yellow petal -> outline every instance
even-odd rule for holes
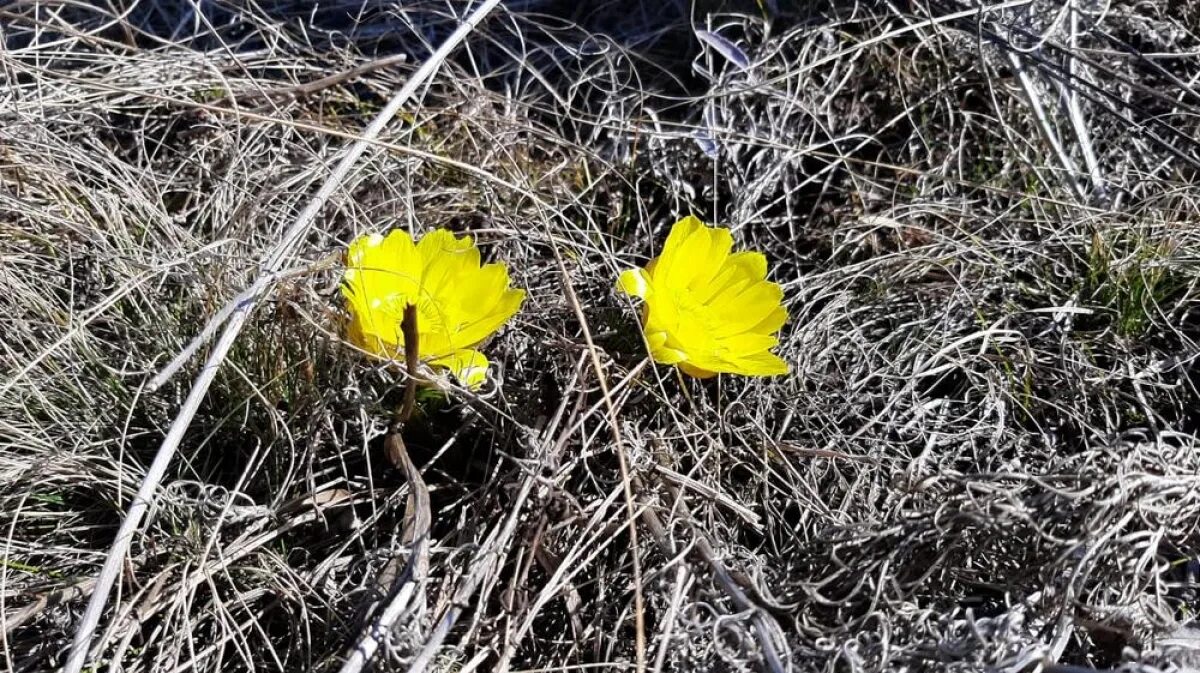
[[[447,325],[457,333],[453,340],[460,347],[470,347],[486,338],[519,309],[524,293],[509,289],[510,283],[506,266],[499,264],[488,264],[478,269],[462,269],[461,278],[443,290],[441,300],[447,307],[448,318]],[[494,323],[489,327],[480,326],[496,314],[504,314],[500,323]],[[470,330],[473,334],[461,334]]]
[[[348,248],[343,288],[343,293],[350,297],[355,294],[362,301],[394,295],[412,296],[415,292],[421,271],[420,262],[410,236],[404,230],[392,230],[386,237],[377,233],[360,236]]]
[[[346,330],[348,338],[360,348],[380,357],[395,358],[402,348],[403,340],[399,325],[404,309],[415,290],[414,271],[419,269],[411,239],[405,231],[397,230],[386,235],[369,234],[358,237],[348,247],[346,258],[347,266],[343,276],[342,293],[346,297],[352,318]]]
[[[448,230],[438,229],[425,235],[417,245],[417,249],[423,261],[423,267],[421,280],[422,298],[437,302],[447,310],[457,308],[452,301],[446,301],[449,297],[453,297],[458,290],[457,283],[468,274],[480,270],[480,257],[478,249],[474,247],[469,236],[457,238]]]
[[[726,228],[709,228],[707,232],[709,239],[709,244],[703,259],[696,259],[696,268],[689,285],[693,290],[706,287],[722,269],[730,255],[733,244],[732,232]]]
[[[765,255],[759,252],[753,251],[744,251],[730,255],[727,261],[727,265],[732,268],[736,269],[745,276],[757,281],[765,279],[768,269],[767,261]]]
[[[704,379],[710,378],[716,375],[716,372],[707,370],[693,365],[687,362],[683,362],[679,364],[680,370],[686,374],[695,378]]]
[[[649,279],[653,282],[659,259],[659,257],[655,257],[648,262],[644,268],[646,274]]]
[[[682,287],[691,277],[689,271],[695,268],[695,256],[702,248],[705,253],[710,243],[704,224],[694,216],[689,216],[680,220],[673,225],[662,252],[658,258],[654,274],[655,282],[662,287],[674,290]]]
[[[510,282],[507,268],[504,264],[489,263],[476,270],[471,270],[466,273],[466,277],[461,279],[456,289],[460,305],[460,310],[465,316],[480,315],[489,311],[502,297],[509,288]]]
[[[519,310],[526,294],[524,290],[507,290],[501,298],[490,307],[490,312],[470,323],[463,325],[454,333],[452,341],[458,348],[465,348],[473,346],[481,342],[493,334]]]
[[[436,359],[431,362],[433,366],[445,368],[463,385],[472,389],[478,389],[486,379],[489,363],[486,357],[478,351],[467,349],[463,349],[451,353],[443,357]]]
[[[644,325],[647,331],[675,331],[680,323],[679,307],[671,293],[661,292],[657,286],[651,295],[647,297],[644,312]]]
[[[422,317],[422,335],[428,345],[422,344],[423,356],[439,357],[459,349],[470,348],[486,339],[516,313],[524,298],[524,291],[510,290],[507,268],[502,264],[480,265],[480,254],[469,236],[457,237],[446,229],[429,232],[417,245],[423,265],[420,309]]]
[[[719,340],[719,356],[723,359],[729,360],[743,357],[763,352],[775,347],[778,343],[778,338],[764,334],[742,333],[734,336]]]
[[[679,220],[673,224],[663,248],[662,256],[667,256],[674,253],[695,231],[703,229],[705,225],[697,218],[693,215],[689,215]]]
[[[656,348],[652,347],[650,353],[652,358],[657,362],[668,365],[680,363],[688,359],[687,353],[681,350],[662,345]]]
[[[381,246],[384,240],[384,235],[377,233],[371,233],[362,235],[354,239],[347,248],[346,259],[346,263],[348,270],[346,280],[354,280],[353,274],[362,264],[363,257],[368,254],[372,250]]]
[[[763,352],[748,357],[737,359],[735,368],[730,372],[750,376],[767,376],[784,375],[790,373],[790,368],[786,361],[771,352]]]
[[[701,303],[709,303],[719,296],[731,292],[737,292],[764,279],[767,269],[766,257],[756,252],[740,252],[728,256],[721,268],[710,281],[703,286],[696,289],[695,299]]]
[[[712,250],[713,240],[709,228],[702,226],[690,234],[668,258],[664,253],[663,269],[660,281],[666,288],[683,289],[689,287],[692,283],[704,270],[704,264]]]
[[[779,286],[771,282],[763,281],[741,292],[728,292],[718,297],[710,304],[711,318],[716,326],[714,336],[722,337],[749,331],[752,327],[770,317],[781,304],[782,291]]]
[[[712,334],[705,322],[695,319],[684,319],[679,322],[671,332],[673,339],[679,343],[681,348],[691,351],[711,350],[713,343]]]
[[[618,281],[618,288],[625,294],[629,296],[645,299],[649,294],[651,287],[651,280],[649,274],[643,269],[636,268],[623,271],[620,275]]]
[[[371,354],[387,359],[398,359],[403,349],[403,336],[400,332],[398,324],[391,321],[378,321],[372,313],[362,314],[351,310],[351,316],[347,329],[347,337],[354,345]]]
[[[787,320],[789,316],[788,312],[784,306],[780,305],[774,311],[761,321],[749,329],[750,333],[773,334],[779,330]]]
[[[474,247],[472,238],[468,234],[458,238],[452,231],[445,229],[437,229],[424,235],[417,244],[417,250],[426,262],[437,259],[443,254],[452,254],[464,252]]]
[[[668,334],[664,331],[645,331],[644,336],[648,346],[651,351],[663,347],[666,343],[668,339]]]

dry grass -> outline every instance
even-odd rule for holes
[[[781,2],[769,28],[753,2],[562,2],[513,1],[479,28],[356,168],[250,322],[218,376],[139,532],[94,644],[96,671],[333,670],[404,585],[406,481],[382,458],[382,435],[403,380],[359,358],[340,337],[337,273],[320,265],[358,233],[395,227],[468,231],[529,290],[525,311],[488,348],[498,374],[488,390],[427,399],[405,437],[431,491],[430,566],[377,658],[375,670],[403,669],[424,653],[434,671],[634,670],[638,593],[652,670],[1032,670],[1041,663],[1154,670],[1182,665],[1195,651],[1163,639],[1193,617],[1200,564],[1200,348],[1200,188],[1200,47],[1195,10],[1164,1],[995,3],[992,12],[954,1],[872,5]],[[152,392],[146,385],[258,271],[262,256],[323,182],[341,150],[454,26],[463,3],[258,3],[0,3],[0,567],[1,661],[12,672],[59,667],[113,536],[199,364]],[[652,254],[674,218],[689,211],[733,227],[738,240],[767,251],[793,314],[780,347],[794,374],[774,380],[685,381],[645,361],[632,307],[612,291],[617,271]],[[750,62],[741,69],[694,28],[730,39]],[[626,456],[638,535],[632,546],[618,450]]]

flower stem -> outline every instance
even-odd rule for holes
[[[397,409],[385,443],[385,451],[388,459],[394,467],[405,472],[411,484],[416,483],[420,476],[408,455],[402,436],[402,429],[411,417],[415,407],[418,368],[419,364],[419,335],[417,321],[417,310],[415,305],[407,305],[400,325],[403,333],[407,378],[404,396],[401,406]]]
[[[398,415],[399,423],[405,423],[410,419],[415,407],[418,369],[419,365],[419,336],[417,306],[410,304],[405,307],[401,327],[404,338],[404,349],[407,373],[408,377],[402,406]]]

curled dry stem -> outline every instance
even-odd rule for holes
[[[380,611],[349,654],[341,670],[345,673],[356,673],[369,664],[381,645],[379,635],[393,629],[402,616],[424,609],[423,589],[429,570],[428,538],[432,519],[428,489],[419,469],[408,454],[402,435],[404,425],[410,419],[414,409],[419,361],[419,344],[416,306],[409,305],[405,310],[401,326],[405,340],[405,358],[408,377],[403,401],[398,409],[385,441],[385,452],[390,463],[404,473],[408,488],[401,541],[409,551],[405,562],[400,555],[393,556],[376,578],[376,583],[385,596]]]

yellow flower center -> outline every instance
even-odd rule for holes
[[[443,309],[437,302],[430,298],[423,298],[416,302],[418,317],[418,327],[421,334],[440,335],[448,339],[454,333],[460,329],[461,325],[457,324],[453,325],[447,324],[446,315]]]

